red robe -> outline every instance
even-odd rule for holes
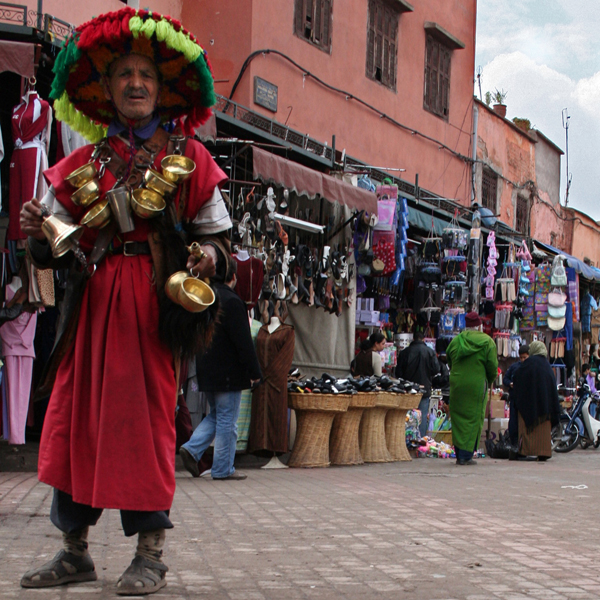
[[[49,126],[49,113],[51,109],[49,103],[39,97],[37,93],[32,91],[27,93],[20,104],[14,107],[12,121],[12,132],[15,146],[10,163],[9,212],[9,221],[6,238],[10,241],[24,239],[28,237],[21,231],[19,219],[21,209],[24,203],[38,196],[38,179],[42,169],[48,166],[46,151],[46,139],[50,135]]]
[[[40,480],[71,495],[76,502],[100,508],[149,511],[170,509],[175,489],[175,415],[177,398],[173,356],[158,337],[158,300],[153,281],[153,266],[150,254],[129,257],[107,253],[90,279],[84,292],[74,344],[60,365],[46,415],[41,439],[38,470]],[[196,164],[183,217],[191,220],[226,177],[201,143],[189,139],[185,152]],[[78,222],[88,209],[74,205],[69,198],[73,190],[63,178],[89,160],[94,146],[84,146],[43,174],[54,187],[57,198]],[[124,240],[147,241],[151,223],[134,215],[136,228],[133,232],[116,235]],[[87,228],[80,242],[84,251],[90,252],[98,231]],[[116,181],[107,169],[101,183],[103,192],[110,189]],[[126,159],[125,143],[114,136],[109,143]],[[155,159],[155,169],[165,154],[164,150]]]

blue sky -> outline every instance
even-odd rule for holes
[[[570,116],[569,139],[569,170],[573,178],[568,205],[585,212],[600,221],[600,0],[478,0],[476,67],[482,67],[482,91],[501,89],[507,91],[507,117],[528,118],[534,127],[542,132],[565,151],[565,131],[562,125],[562,109],[567,108]],[[565,178],[564,156],[561,177],[561,202],[565,198]]]

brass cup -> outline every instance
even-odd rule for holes
[[[202,312],[215,302],[215,294],[211,287],[203,281],[192,277],[187,277],[182,281],[178,299],[181,306],[190,312]]]
[[[85,207],[96,201],[100,196],[101,191],[99,181],[96,179],[92,179],[83,185],[75,192],[70,196],[74,204]]]
[[[167,181],[177,184],[187,180],[192,174],[196,167],[195,162],[191,159],[182,155],[168,155],[163,158],[161,162],[162,174]]]
[[[179,293],[182,288],[182,284],[184,279],[190,277],[188,271],[178,271],[170,276],[167,280],[165,284],[165,292],[168,298],[175,303],[179,304]]]
[[[99,202],[86,212],[83,218],[81,219],[80,224],[92,228],[100,229],[107,225],[110,220],[111,210],[108,201],[106,199]]]
[[[131,207],[136,214],[140,217],[146,219],[152,218],[158,215],[165,208],[166,203],[163,197],[158,193],[152,190],[140,188],[133,191],[131,199]]]
[[[160,174],[152,168],[148,168],[145,173],[144,178],[146,185],[146,187],[156,192],[161,195],[169,195],[174,193],[177,188],[174,184],[168,181]]]
[[[90,162],[80,167],[74,171],[68,176],[64,179],[68,182],[73,186],[77,188],[80,188],[92,180],[96,177],[98,173],[94,163]]]

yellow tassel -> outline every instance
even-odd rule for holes
[[[143,24],[143,20],[137,15],[130,18],[129,23],[129,28],[133,36],[136,40],[138,38]]]
[[[156,23],[156,37],[159,42],[164,42],[168,35],[168,32],[170,28],[170,24],[163,19]]]
[[[145,21],[140,30],[148,39],[151,39],[155,32],[157,23],[151,18]]]

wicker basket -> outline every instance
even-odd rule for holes
[[[452,430],[445,430],[441,431],[427,431],[427,435],[435,440],[435,441],[442,442],[452,445]]]
[[[400,394],[397,394],[385,392],[376,392],[376,402],[375,406],[382,408],[395,409],[399,408],[399,404],[401,396]]]
[[[377,397],[377,393],[371,392],[360,392],[349,396],[349,408],[370,408],[376,406]]]
[[[343,412],[347,410],[351,396],[338,394],[318,394],[308,393],[288,392],[288,406],[296,410],[326,411],[331,412]]]
[[[422,398],[422,394],[398,394],[399,402],[398,408],[402,409],[409,410],[417,409]]]
[[[288,405],[296,410],[297,426],[297,432],[291,456],[288,463],[288,467],[326,467],[330,465],[329,452],[329,444],[332,425],[336,413],[343,413],[347,411],[350,396],[344,395],[318,394],[288,393]]]

